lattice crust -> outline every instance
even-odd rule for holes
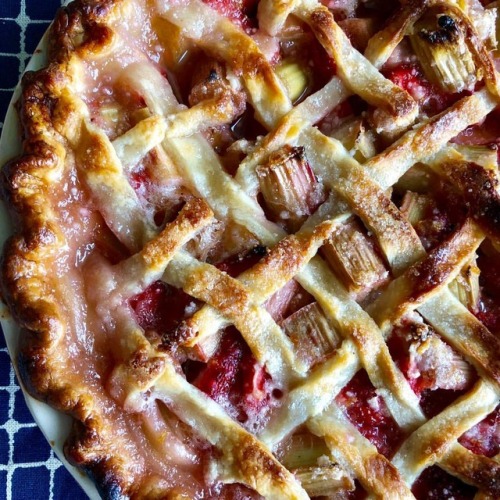
[[[498,455],[472,451],[463,438],[499,406],[500,376],[498,324],[480,312],[488,286],[481,263],[498,257],[500,205],[497,156],[489,148],[464,146],[455,137],[491,116],[500,99],[494,56],[496,3],[485,10],[478,2],[404,1],[374,31],[367,23],[364,47],[350,31],[357,2],[325,6],[315,0],[260,1],[257,12],[258,32],[246,14],[229,2],[222,13],[200,1],[80,0],[61,10],[51,29],[48,69],[24,76],[20,111],[26,137],[23,156],[4,167],[4,192],[22,227],[6,245],[3,262],[3,294],[23,330],[18,367],[30,392],[73,416],[76,421],[65,451],[72,461],[90,473],[106,498],[182,498],[260,496],[273,499],[356,494],[362,489],[379,498],[414,498],[422,471],[435,465],[477,489],[477,499],[500,496]],[[255,421],[238,418],[231,401],[211,392],[188,373],[189,362],[231,370],[229,357],[235,327],[252,365],[243,365],[267,407]],[[324,82],[292,91],[315,71],[284,68],[275,41],[288,40],[299,32],[333,69]],[[159,286],[187,298],[176,323],[161,330],[151,316],[141,317],[136,304]],[[399,49],[414,51],[403,67],[420,63],[430,83],[416,70],[408,76],[412,84],[390,75]],[[424,403],[425,390],[460,390],[460,396],[433,413]],[[375,436],[380,414],[399,441],[386,451]],[[234,139],[241,114],[259,125],[259,138]],[[291,292],[310,301],[278,315],[271,304],[290,303]],[[452,204],[458,220],[440,226],[440,204]],[[362,113],[343,121],[339,108],[363,100]],[[173,71],[172,61],[184,54],[197,54],[197,63]],[[408,343],[408,366],[398,359],[393,343],[398,339]],[[376,415],[372,430],[355,418],[352,408]],[[421,96],[430,88],[441,109],[430,110]],[[306,65],[312,49],[299,46],[293,56]],[[365,374],[371,396],[352,394]],[[209,68],[200,84],[188,82],[183,71],[193,77]],[[238,267],[254,247],[257,256],[246,268]],[[498,451],[498,429],[489,448]],[[226,164],[230,157],[239,158],[232,170]],[[234,254],[241,263],[230,272]]]

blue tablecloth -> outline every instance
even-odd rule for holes
[[[61,499],[82,500],[88,498],[57,458],[30,415],[12,369],[2,333],[0,339],[0,500],[28,500]],[[0,0],[0,130],[13,91],[33,52],[57,9],[62,4],[62,0]]]

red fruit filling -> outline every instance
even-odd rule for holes
[[[269,298],[264,305],[275,321],[281,321],[299,309],[312,302],[315,299],[293,279]],[[265,246],[258,245],[249,251],[235,255],[217,264],[218,268],[233,277],[236,277],[256,264],[267,255],[267,250]]]
[[[394,328],[393,332],[387,343],[391,355],[414,391],[420,399],[420,404],[426,417],[431,418],[438,414],[457,399],[469,390],[477,379],[477,376],[470,366],[465,363],[448,344],[441,342],[439,338],[433,334],[429,338],[430,346],[422,353],[424,344],[420,342],[420,346],[413,349],[413,357],[410,352],[412,343],[419,344],[412,338],[411,329],[420,326],[409,324]],[[415,351],[421,353],[420,355],[415,355]]]
[[[134,311],[139,325],[147,332],[154,332],[161,336],[171,331],[178,325],[181,320],[190,315],[188,309],[191,304],[196,303],[194,299],[181,290],[172,287],[161,281],[156,281],[147,288],[141,293],[131,298],[129,302]]]
[[[401,64],[403,65],[393,67],[385,72],[385,76],[394,83],[408,92],[420,105],[423,111],[432,115],[436,114],[444,110],[453,104],[466,94],[467,96],[467,91],[455,94],[447,94],[427,80],[420,67],[414,64]]]
[[[468,127],[452,140],[452,142],[462,145],[479,145],[488,146],[498,151],[500,156],[500,108],[496,108],[495,110],[488,114],[488,116],[481,122]]]
[[[259,262],[264,257],[267,255],[267,248],[261,245],[257,245],[252,249],[247,252],[244,252],[233,256],[217,264],[217,268],[233,277],[237,277],[240,274],[249,269]]]
[[[264,423],[269,412],[271,400],[271,380],[264,367],[259,365],[244,340],[236,329],[232,327],[227,329],[216,352],[201,371],[194,381],[193,384],[225,408],[228,414],[240,422],[246,427],[254,431],[260,428]]]
[[[488,297],[481,297],[478,308],[478,310],[474,312],[476,316],[491,332],[496,333],[500,332],[500,304]]]
[[[318,90],[326,84],[336,73],[336,65],[334,60],[330,57],[316,37],[306,25],[301,24],[293,27],[290,32],[291,36],[284,36],[280,43],[282,60],[289,58],[298,62],[300,66],[307,72],[310,79],[307,90],[304,95],[312,93]]]
[[[426,251],[430,251],[443,242],[455,232],[463,223],[468,214],[468,206],[458,194],[442,185],[440,181],[436,180],[432,186],[433,190],[432,197],[428,197],[425,207],[423,207],[418,221],[413,223],[414,228],[420,239]]]
[[[497,407],[492,413],[461,436],[459,442],[465,447],[476,454],[483,455],[489,457],[493,457],[500,453],[500,407]]]
[[[481,296],[477,311],[473,311],[481,322],[482,321],[489,330],[494,333],[500,332],[500,261],[495,251],[490,256],[483,253],[479,254],[478,265],[481,271],[479,278],[481,289]]]
[[[428,419],[432,418],[442,412],[442,411],[456,400],[467,392],[469,388],[461,390],[456,390],[438,389],[434,390],[426,389],[419,394],[421,407],[425,415]]]
[[[131,187],[139,194],[144,195],[148,181],[149,181],[148,176],[145,170],[141,168],[131,173],[129,180]]]
[[[317,41],[313,42],[309,51],[309,56],[308,61],[313,70],[315,90],[325,85],[336,73],[336,65],[334,60],[330,57],[322,46]]]
[[[258,1],[256,0],[204,0],[205,3],[214,9],[220,14],[228,18],[243,29],[248,32],[255,28],[257,24],[255,18]]]
[[[374,445],[380,453],[387,457],[391,457],[404,438],[404,434],[390,414],[382,398],[376,392],[376,390],[371,383],[365,370],[361,370],[355,376],[336,398],[337,403],[341,405],[350,420],[357,428],[361,433],[365,437]]]
[[[464,500],[473,499],[477,489],[464,483],[446,472],[437,466],[433,466],[424,470],[412,487],[412,492],[418,500],[426,500],[430,499],[441,500]]]
[[[318,123],[318,128],[326,135],[330,135],[344,123],[348,117],[358,116],[368,109],[368,104],[358,96],[352,96],[339,104]]]

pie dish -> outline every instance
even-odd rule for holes
[[[67,459],[88,473],[104,498],[362,498],[368,495],[391,498],[495,498],[500,495],[499,233],[500,201],[498,189],[499,87],[496,65],[496,3],[423,1],[398,3],[306,0],[216,1],[82,0],[60,10],[48,35],[48,68],[24,75],[19,108],[23,131],[23,155],[2,168],[3,191],[18,230],[4,247],[1,293],[21,328],[18,367],[22,382],[34,396],[73,417],[73,428],[64,448]]]

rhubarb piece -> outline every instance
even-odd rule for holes
[[[452,93],[472,88],[477,80],[474,60],[466,42],[466,33],[461,23],[450,13],[445,10],[439,13],[432,9],[414,25],[414,34],[410,36],[413,47],[422,65],[424,71],[429,80],[440,87],[444,91]]]
[[[226,68],[217,61],[210,59],[198,65],[192,79],[192,87],[188,97],[191,115],[187,115],[186,125],[197,119],[198,113],[202,112],[202,126],[206,127],[205,135],[216,150],[222,152],[233,143],[234,139],[230,127],[230,123],[242,115],[246,108],[246,96],[241,90],[233,88],[226,76]]]
[[[480,270],[476,264],[476,259],[474,258],[471,262],[464,266],[457,278],[450,284],[450,288],[454,294],[460,301],[465,306],[472,311],[476,311],[479,303],[480,291],[479,282]]]
[[[204,362],[208,362],[215,354],[219,346],[222,334],[222,330],[212,335],[202,337],[193,347],[189,354],[197,360]]]
[[[366,127],[363,119],[353,118],[347,120],[337,129],[330,135],[343,143],[344,147],[349,150],[356,160],[363,162],[372,157],[376,154],[376,138],[374,132]]]
[[[462,155],[466,161],[475,163],[487,169],[496,171],[498,167],[498,151],[496,147],[494,147],[483,145],[457,145],[455,147]]]
[[[404,197],[401,206],[401,212],[406,215],[408,220],[414,227],[425,218],[426,213],[430,208],[432,201],[430,197],[426,195],[422,195],[414,192],[408,191]]]
[[[452,193],[440,192],[441,198],[440,200],[433,199],[430,195],[411,192],[407,192],[402,200],[401,211],[408,219],[415,229],[424,247],[427,251],[431,251],[450,235],[463,221],[466,214],[465,205],[457,203],[457,197]],[[432,176],[428,181],[432,183]]]
[[[197,67],[192,79],[192,87],[188,99],[190,106],[193,106],[205,100],[217,97],[224,93],[233,91],[226,78],[226,74],[224,66],[215,60],[209,59]]]
[[[353,479],[348,473],[332,460],[330,452],[323,439],[308,433],[298,433],[291,436],[287,444],[283,455],[280,460],[288,469],[292,470],[294,474],[298,479],[303,487],[311,497],[326,495],[330,495],[338,490],[353,491],[355,487]]]
[[[285,450],[280,460],[288,469],[295,469],[306,468],[317,465],[320,457],[329,455],[329,450],[324,440],[310,433],[304,432],[297,432],[290,437],[286,443]]]
[[[418,313],[412,312],[406,316],[394,329],[388,341],[388,346],[393,357],[407,379],[414,392],[419,396],[422,409],[427,418],[432,418],[468,391],[477,379],[475,371],[455,350],[440,338]]]
[[[360,224],[354,220],[341,226],[322,247],[322,253],[331,267],[342,280],[350,292],[358,298],[363,298],[368,292],[382,284],[388,277],[388,272],[381,257],[376,251],[372,240],[362,232]]]
[[[296,231],[308,216],[312,214],[323,200],[324,196],[322,185],[317,180],[305,156],[303,147],[292,147],[287,145],[271,155],[267,162],[256,168],[262,195],[264,199],[266,208],[270,215],[275,221],[283,223],[288,230]]]
[[[285,59],[276,66],[276,73],[283,82],[287,90],[288,95],[291,101],[295,102],[302,96],[308,85],[308,76],[300,65],[296,62],[289,59]]]
[[[427,389],[434,390],[438,389],[459,390],[468,387],[473,376],[473,370],[469,364],[465,361],[447,344],[430,331],[424,340],[418,340],[412,343],[409,348],[410,362],[408,374],[410,378],[420,379],[420,390]]]
[[[293,472],[300,482],[302,486],[311,497],[330,495],[336,491],[340,490],[347,491],[353,491],[355,487],[353,479],[349,476],[336,464],[328,462],[323,465],[318,467],[311,467],[299,469]]]
[[[186,250],[199,260],[206,261],[218,253],[219,248],[221,245],[221,240],[224,230],[224,226],[222,222],[218,221],[200,230],[186,245]]]
[[[283,325],[284,330],[289,336],[296,347],[299,358],[309,367],[323,360],[329,355],[333,353],[340,343],[340,338],[338,334],[331,325],[318,304],[314,302],[300,309],[284,320]]]

